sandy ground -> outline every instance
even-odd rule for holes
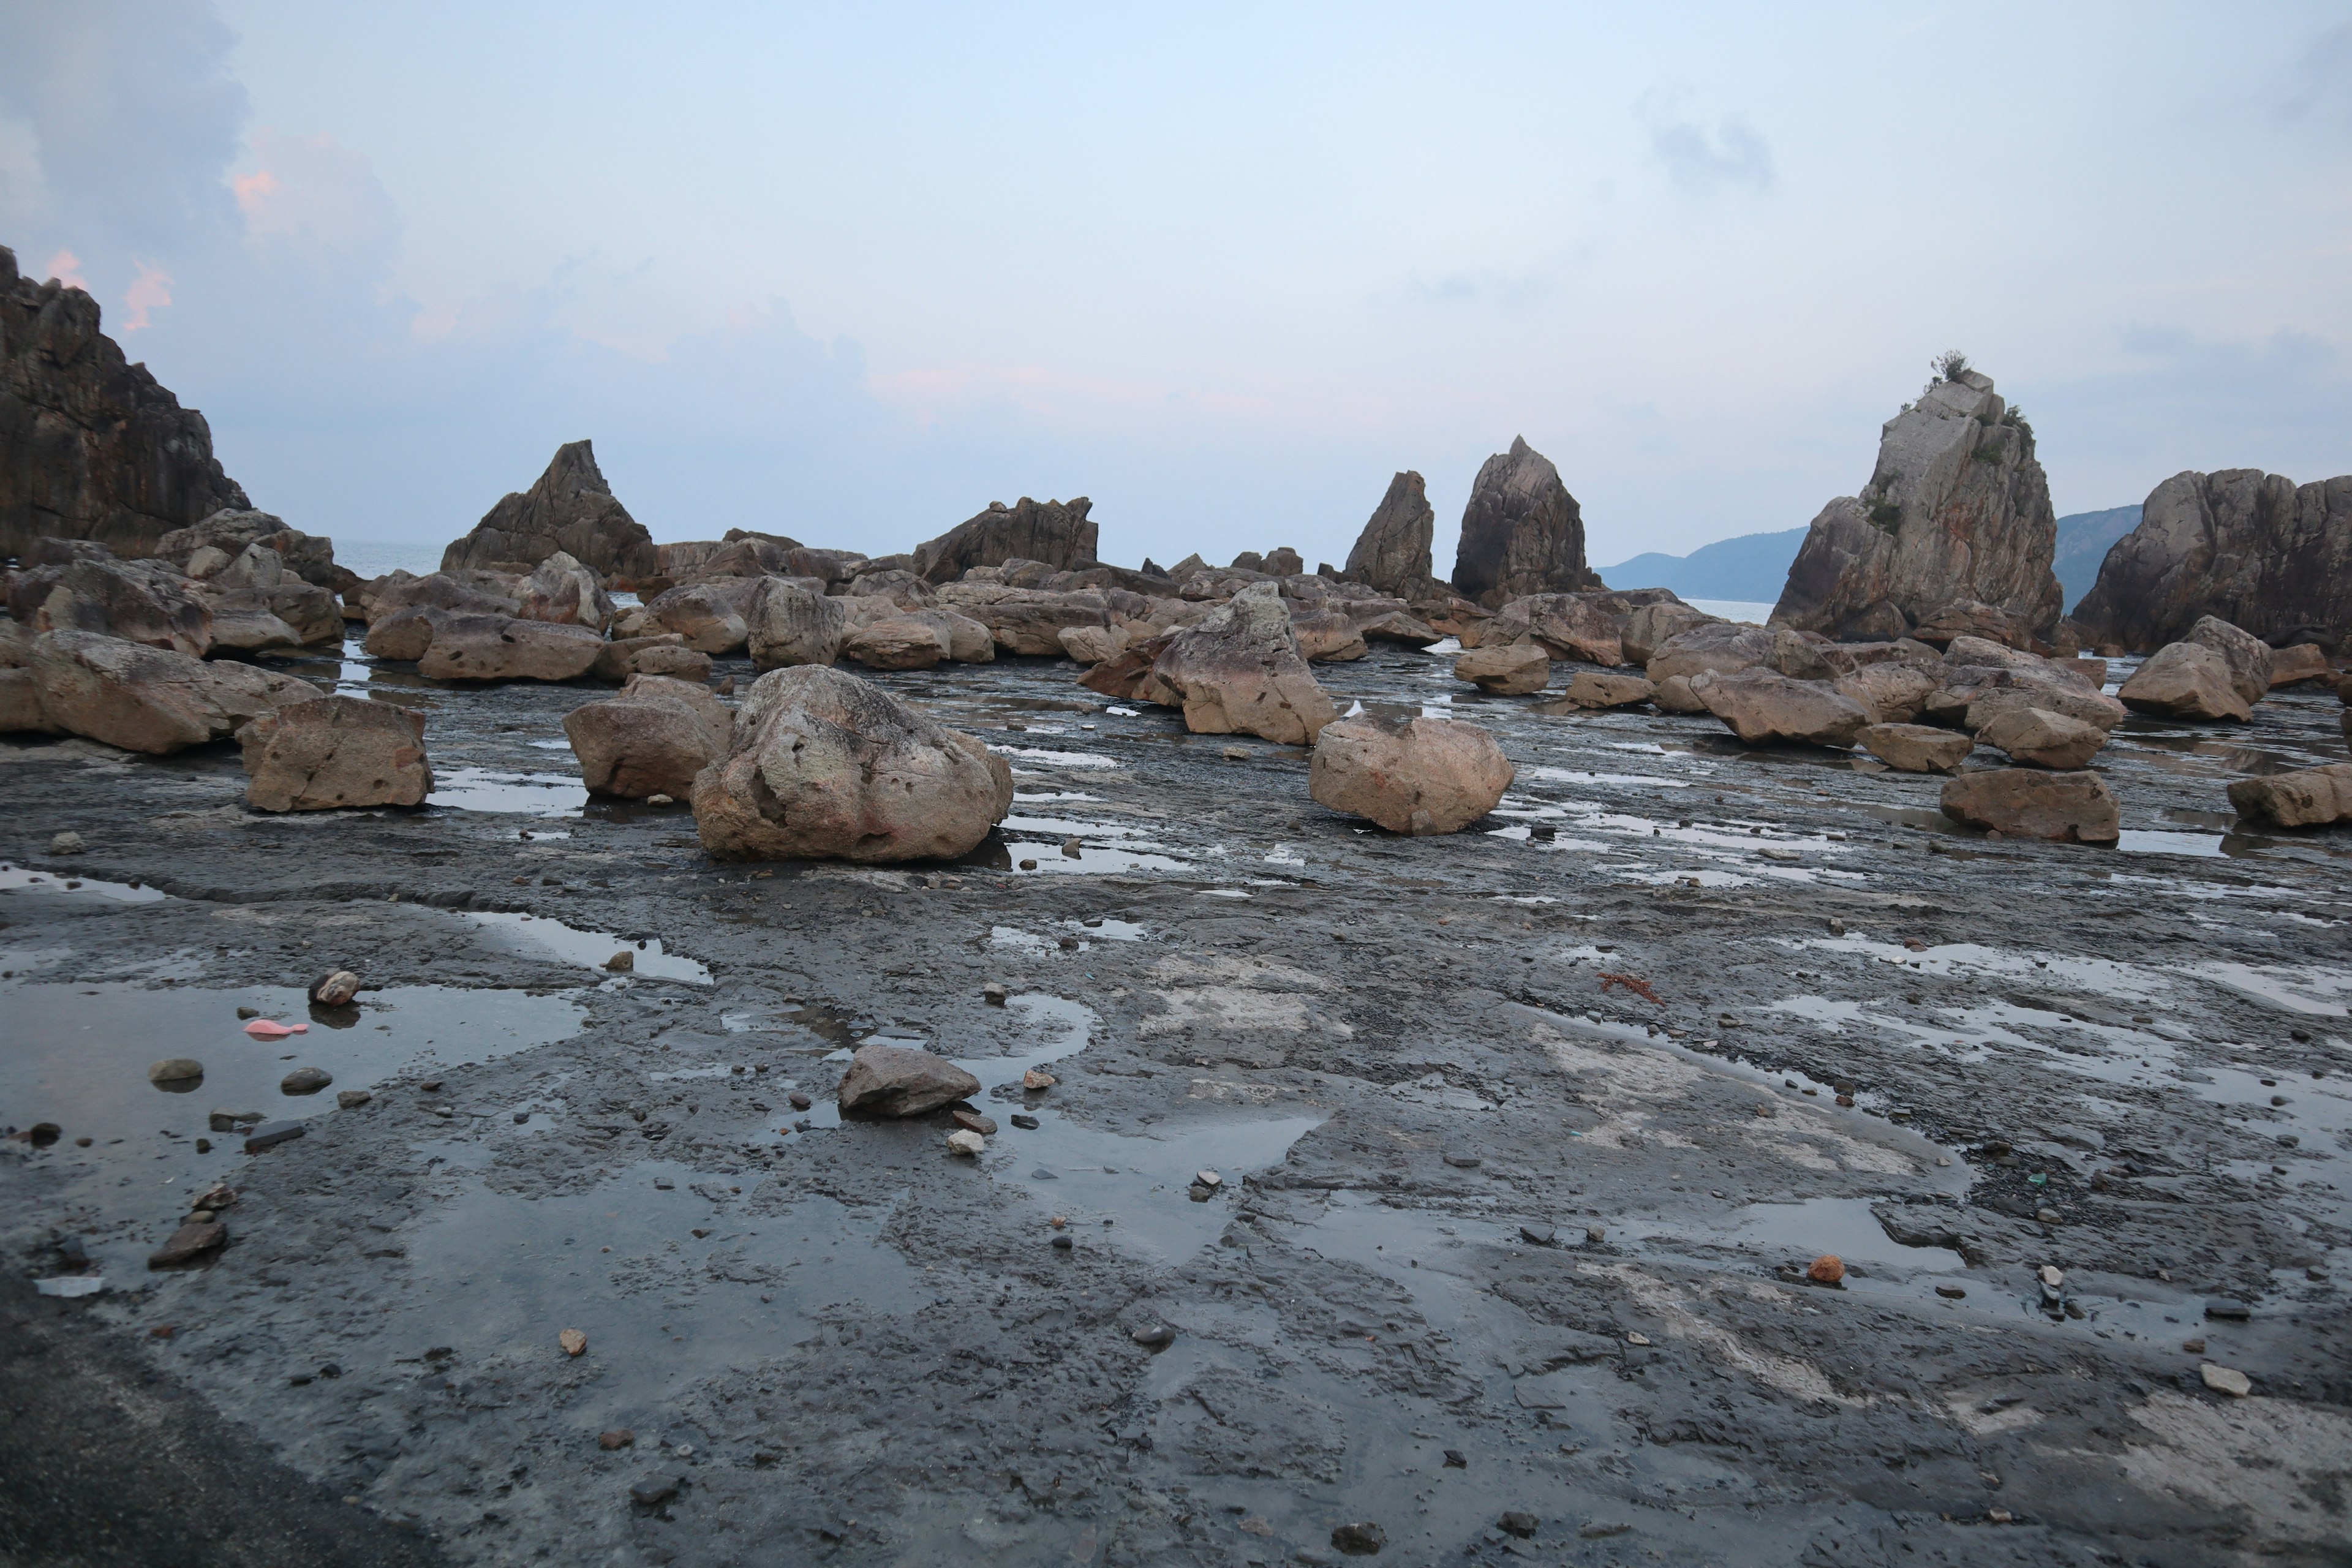
[[[54,1143],[5,1142],[0,1562],[1258,1564],[1344,1561],[1335,1528],[1377,1526],[1388,1563],[2336,1563],[2352,1531],[2352,1363],[2340,1283],[2352,1261],[2351,838],[2232,833],[2221,791],[2239,773],[2343,759],[2334,697],[2282,694],[2238,730],[2127,724],[2101,760],[2126,808],[2121,850],[1985,840],[1942,821],[1937,784],[1822,752],[1747,753],[1710,719],[1561,714],[1455,687],[1445,658],[1391,651],[1318,671],[1345,706],[1448,711],[1496,728],[1519,781],[1481,828],[1447,839],[1398,840],[1311,804],[1303,753],[1104,707],[1065,664],[1024,659],[881,679],[1008,754],[1020,796],[1002,839],[953,867],[714,866],[683,810],[586,804],[558,725],[589,688],[442,689],[354,658],[294,668],[425,710],[442,794],[427,810],[270,819],[245,810],[234,752],[134,759],[81,741],[0,745],[0,1126],[59,1125]],[[965,1061],[1000,1128],[977,1163],[950,1153],[942,1119],[845,1126],[829,1103],[846,1047],[879,1037]],[[147,1270],[193,1192],[226,1179],[231,1245],[209,1264]],[[250,1156],[213,1110],[304,1119],[305,1136]],[[300,987],[346,964],[369,981],[358,1008],[310,1016]],[[70,1272],[61,1238],[83,1248],[109,1288],[74,1300],[32,1295],[29,1279]],[[201,1089],[161,1094],[144,1069],[167,1055],[205,1063]],[[241,1034],[239,1006],[310,1027],[278,1043]],[[289,1099],[277,1078],[305,1064],[335,1076],[325,1094]],[[2210,1390],[2206,1364],[2243,1372],[2250,1397]],[[1846,1260],[1841,1288],[1806,1279],[1822,1252]]]

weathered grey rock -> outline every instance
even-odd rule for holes
[[[657,551],[646,531],[634,520],[612,492],[596,463],[590,440],[562,445],[529,492],[507,494],[468,533],[445,549],[441,568],[446,572],[465,566],[527,574],[541,562],[561,551],[623,588],[658,573]]]
[[[1563,708],[1602,710],[1631,706],[1651,700],[1655,696],[1656,685],[1643,677],[1600,671],[1578,670],[1571,674],[1557,705]]]
[[[971,663],[993,662],[998,653],[993,633],[985,624],[945,605],[922,612],[919,618],[942,629],[948,638],[948,658],[953,662]]]
[[[1455,833],[1482,818],[1495,807],[1514,778],[1514,770],[1492,733],[1477,726],[1454,721],[1419,717],[1401,721],[1362,717],[1327,723],[1317,737],[1310,770],[1310,795],[1325,806],[1367,818],[1395,833],[1423,836]]]
[[[659,793],[678,800],[689,797],[699,771],[727,756],[733,726],[732,714],[702,686],[655,675],[633,675],[617,697],[576,708],[564,719],[564,730],[582,768],[583,784],[593,794],[641,799]]]
[[[2075,607],[2073,617],[2094,641],[2143,652],[2186,637],[2200,616],[2213,616],[2268,641],[2284,642],[2308,627],[2338,641],[2352,632],[2352,475],[2302,485],[2252,468],[2202,473],[2182,472],[2158,485],[2145,501],[2137,528],[2109,549],[2094,588]]]
[[[1057,570],[1069,570],[1096,562],[1098,528],[1087,516],[1092,502],[1086,497],[1040,502],[1024,496],[1012,508],[992,501],[988,509],[915,549],[913,571],[933,584],[955,582],[970,568],[1000,565],[1009,559],[1020,558],[1046,563]]]
[[[982,1086],[978,1079],[954,1063],[922,1050],[868,1043],[856,1049],[837,1089],[837,1105],[843,1115],[897,1118],[919,1116],[981,1093]]]
[[[289,1096],[302,1096],[315,1093],[331,1086],[334,1080],[331,1073],[315,1066],[304,1066],[290,1071],[282,1078],[280,1085],[281,1093]]]
[[[208,582],[190,584],[190,594],[205,606],[210,617],[211,652],[230,649],[244,651],[339,644],[344,633],[344,616],[334,595],[287,573],[278,576],[275,585],[268,588],[223,585],[234,574],[236,563]],[[274,561],[275,555],[257,546],[249,548]]]
[[[867,682],[826,667],[805,665],[763,674],[752,684],[738,713],[728,756],[706,767],[695,780],[692,799],[701,840],[708,852],[721,859],[826,858],[875,861],[957,858],[975,847],[1011,809],[1010,767],[972,737],[944,728]]]
[[[841,644],[841,656],[877,669],[899,670],[932,668],[946,658],[949,643],[942,628],[911,616],[891,616],[854,628]]]
[[[210,577],[257,544],[277,553],[286,571],[312,585],[338,595],[356,589],[362,582],[353,572],[334,563],[332,540],[295,530],[273,514],[248,509],[224,509],[203,518],[191,527],[173,531],[154,542],[153,557],[176,563],[192,577]],[[225,557],[211,571],[198,572],[195,558],[201,551]]]
[[[1542,691],[1549,682],[1550,660],[1545,646],[1532,641],[1480,647],[1465,654],[1454,662],[1454,678],[1475,684],[1491,695],[1520,695]]]
[[[1899,771],[1952,773],[1972,754],[1976,743],[1968,734],[1937,727],[1895,722],[1884,722],[1868,725],[1856,733],[1856,741],[1872,754]]]
[[[1860,496],[1833,499],[1812,522],[1772,616],[1772,623],[1843,637],[1895,637],[1958,601],[1972,601],[2008,614],[2032,635],[2047,637],[2059,618],[2063,595],[2053,571],[2055,518],[2030,427],[1995,392],[1989,377],[1966,370],[1954,379],[1937,379],[1918,400],[1885,424],[1873,476]]]
[[[697,682],[709,679],[712,662],[709,655],[687,647],[682,634],[667,633],[610,640],[600,648],[590,673],[597,679],[621,683],[635,674],[656,675]]]
[[[381,616],[370,625],[362,647],[369,656],[380,659],[411,662],[420,660],[430,647],[437,623],[451,613],[432,606],[420,605],[408,606]]]
[[[314,980],[307,991],[308,1001],[317,1005],[331,1007],[345,1006],[352,1003],[362,985],[362,978],[358,973],[345,968],[328,972]]]
[[[531,679],[555,681],[575,679],[588,673],[604,646],[601,635],[587,627],[499,616],[447,614],[432,622],[431,642],[417,660],[420,675],[442,680]]]
[[[1840,748],[1851,747],[1859,731],[1872,722],[1872,714],[1826,684],[1790,679],[1766,668],[1753,668],[1730,675],[1707,674],[1690,678],[1691,690],[1746,743],[1801,743]]]
[[[668,631],[685,637],[688,647],[718,658],[744,650],[748,647],[750,623],[759,603],[778,589],[794,586],[778,578],[719,577],[678,584],[657,595],[645,605],[642,617],[622,624],[633,636]]]
[[[2198,619],[2183,641],[2206,647],[2221,656],[2229,671],[2233,689],[2250,709],[2271,690],[2274,657],[2272,648],[2237,626],[2208,615]]]
[[[424,742],[425,716],[392,702],[335,695],[284,704],[255,719],[237,732],[247,778],[247,802],[257,809],[278,812],[421,804],[433,788],[433,777]]]
[[[1956,821],[2011,836],[2086,843],[2113,843],[2119,837],[2119,805],[2104,778],[2095,772],[2052,773],[2032,768],[2011,768],[1964,773],[1944,784],[1939,804],[1944,814]]]
[[[1181,706],[1189,731],[1204,733],[1252,733],[1281,743],[1306,744],[1336,716],[1330,700],[1315,679],[1297,647],[1285,604],[1273,583],[1253,584],[1193,626],[1170,635],[1152,665],[1152,677]]]
[[[1358,621],[1357,627],[1358,635],[1368,643],[1377,641],[1393,642],[1414,647],[1426,647],[1443,639],[1441,633],[1402,610],[1388,612],[1368,620]]]
[[[1542,594],[1518,598],[1502,606],[1486,631],[1486,644],[1516,642],[1527,637],[1544,646],[1553,657],[1613,668],[1625,662],[1621,635],[1625,615],[1606,601],[1617,598],[1612,595]]]
[[[201,413],[185,408],[140,364],[128,363],[118,344],[100,331],[100,308],[83,289],[22,277],[14,250],[0,246],[0,558],[25,555],[41,536],[93,541],[127,558],[150,554],[160,539],[225,508],[248,509],[251,501],[215,458],[208,427]]]
[[[182,1224],[147,1259],[149,1268],[163,1268],[187,1263],[221,1248],[228,1238],[225,1225],[214,1221]]]
[[[2227,793],[2230,803],[2242,817],[2272,823],[2285,827],[2321,826],[2352,820],[2352,763],[2334,763],[2316,768],[2239,779],[2230,784]]]
[[[1131,645],[1087,669],[1078,683],[1087,689],[1118,700],[1143,700],[1173,707],[1181,705],[1182,698],[1161,683],[1153,670],[1160,654],[1166,649],[1174,634],[1169,632]]]
[[[616,610],[597,575],[565,552],[558,551],[538,563],[525,581],[516,614],[520,618],[584,626],[602,631],[611,626]]]
[[[1077,626],[1063,628],[1057,635],[1065,651],[1075,662],[1088,666],[1098,664],[1118,653],[1126,644],[1121,630],[1107,626]]]
[[[51,718],[42,705],[35,672],[28,667],[17,668],[0,668],[0,732],[65,733],[63,726]]]
[[[847,614],[841,600],[780,579],[763,579],[747,606],[744,618],[747,649],[755,668],[761,671],[804,665],[830,666],[837,657],[847,626]]]
[[[2007,753],[2014,762],[2065,772],[2082,770],[2106,743],[2107,732],[2097,726],[2039,708],[2018,707],[2003,710],[1977,730],[1977,739]]]
[[[1774,633],[1766,627],[1711,619],[1670,636],[1654,648],[1644,673],[1655,683],[1675,677],[1695,677],[1703,673],[1731,674],[1767,663],[1774,648]]]
[[[1365,658],[1369,648],[1354,619],[1339,610],[1315,610],[1291,616],[1292,628],[1303,657],[1311,662],[1343,662]]]
[[[1109,626],[1108,605],[1101,592],[1092,590],[1065,591],[1015,587],[976,582],[950,584],[938,591],[941,608],[985,625],[1000,652],[1025,657],[1060,657],[1063,651],[1060,631],[1072,626]]]
[[[2273,689],[2307,681],[2325,681],[2333,685],[2338,675],[2329,662],[2326,650],[2315,644],[2305,643],[2273,649],[2269,689]]]
[[[230,660],[205,660],[97,634],[65,630],[44,634],[34,641],[31,666],[40,707],[68,731],[128,750],[161,754],[222,739],[282,703],[316,700],[320,690],[310,683]]]
[[[111,637],[199,658],[215,643],[210,605],[196,591],[197,585],[167,563],[84,558],[59,564],[33,567],[16,573],[8,582],[9,615],[34,633],[67,629]]]
[[[2016,648],[2024,648],[2034,640],[2034,629],[2023,616],[1974,600],[1961,599],[1948,602],[1917,617],[1908,636],[1939,648],[1960,637],[1973,637]]]
[[[1625,617],[1619,634],[1623,662],[1647,665],[1664,644],[1683,633],[1702,626],[1719,623],[1719,619],[1675,598],[1635,606]]]
[[[1402,598],[1431,595],[1441,589],[1434,578],[1433,559],[1433,511],[1426,499],[1424,482],[1418,471],[1397,472],[1385,494],[1352,547],[1342,573],[1344,578]]]
[[[1517,437],[1507,453],[1493,456],[1482,466],[1464,516],[1452,585],[1465,596],[1490,608],[1529,594],[1574,592],[1603,586],[1586,563],[1584,531],[1578,504],[1563,484],[1555,466]]]
[[[1694,715],[1710,712],[1706,704],[1692,688],[1692,676],[1673,675],[1654,682],[1653,703],[1663,711],[1680,714]]]
[[[353,592],[354,602],[372,628],[383,620],[411,608],[434,608],[459,613],[515,616],[520,609],[521,579],[467,569],[461,575],[441,571],[419,576],[400,570],[363,583]]]
[[[1927,697],[1937,689],[1937,678],[1914,666],[1894,663],[1876,663],[1864,666],[1835,680],[1835,689],[1871,713],[1874,723],[1908,726],[1917,717]]]
[[[2199,721],[2249,721],[2252,714],[2224,657],[2206,644],[2183,641],[2168,645],[2152,656],[2118,689],[2117,697],[2131,710],[2168,718]]]

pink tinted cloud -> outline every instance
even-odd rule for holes
[[[47,270],[50,278],[68,287],[76,288],[88,291],[90,286],[80,271],[82,262],[70,249],[60,249],[48,262]]]
[[[139,262],[139,275],[126,291],[124,301],[128,313],[118,330],[125,334],[152,325],[151,311],[171,305],[171,276],[152,263]]]
[[[399,227],[398,214],[365,154],[343,146],[323,132],[311,136],[288,135],[266,127],[254,134],[251,146],[260,166],[252,173],[231,176],[229,185],[251,238],[283,243],[316,253],[331,253],[349,258],[379,258],[390,248]]]

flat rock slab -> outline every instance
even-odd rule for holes
[[[836,1091],[839,1109],[844,1115],[897,1118],[919,1116],[982,1093],[979,1079],[952,1062],[919,1049],[872,1044],[858,1048]]]
[[[2112,844],[2119,837],[2119,810],[2116,797],[2102,776],[2091,772],[2049,773],[2032,769],[2010,768],[1969,773],[1952,779],[1943,788],[1939,803],[1944,815],[1966,825],[2019,837],[2093,844]]]

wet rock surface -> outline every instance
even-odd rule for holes
[[[2093,763],[2119,805],[2117,847],[1985,837],[1940,814],[1941,779],[1826,751],[1750,749],[1709,714],[1542,710],[1453,681],[1452,656],[1384,646],[1323,670],[1336,707],[1403,720],[1434,709],[1493,731],[1517,773],[1482,832],[1396,838],[1310,800],[1304,755],[1087,691],[1068,661],[1019,658],[872,677],[1009,765],[1011,815],[954,863],[714,863],[680,808],[588,799],[562,744],[577,687],[439,685],[358,652],[278,668],[425,711],[443,799],[413,812],[300,819],[248,814],[228,745],[136,759],[78,738],[0,740],[0,1006],[38,1048],[0,1061],[0,1126],[58,1131],[0,1143],[11,1190],[0,1237],[23,1274],[102,1274],[102,1293],[13,1306],[46,1353],[0,1358],[11,1399],[55,1416],[0,1425],[7,1551],[64,1556],[75,1518],[273,1539],[324,1514],[373,1561],[890,1562],[940,1558],[1133,1563],[1351,1560],[1335,1531],[1377,1531],[1382,1562],[1701,1562],[2323,1563],[2345,1536],[2347,966],[2342,830],[2264,831],[2229,811],[2227,785],[2344,762],[2335,695],[2285,688],[2226,726],[2124,717]],[[983,1152],[951,1155],[947,1115],[841,1120],[834,1088],[866,1045],[943,1058],[977,1082]],[[150,1273],[197,1196],[230,1176],[228,1245]],[[341,1025],[306,1011],[315,975],[363,959],[368,983]],[[263,1104],[297,1131],[252,1152],[206,1116]],[[280,1097],[278,1079],[312,1063],[368,1100]],[[204,1062],[204,1092],[175,1095],[146,1069],[179,1053]],[[298,1043],[249,1038],[236,1008],[311,1026]]]

